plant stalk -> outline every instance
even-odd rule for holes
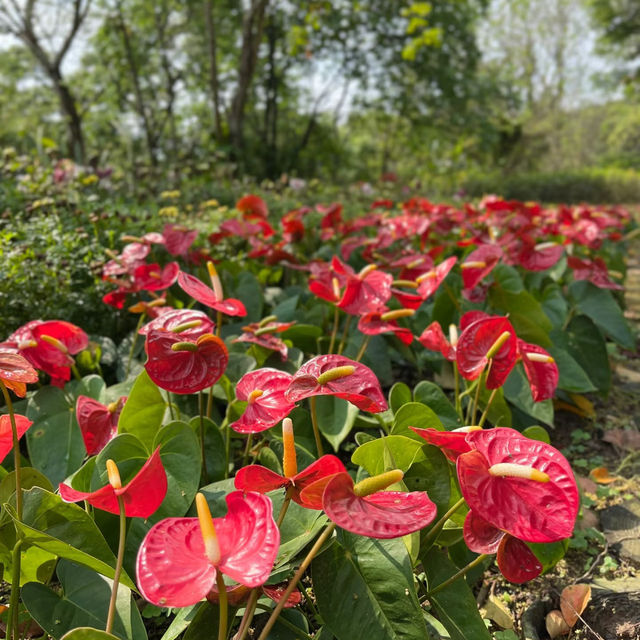
[[[304,559],[270,616],[258,639],[259,640],[266,640],[271,630],[288,599],[310,564],[317,553],[332,534],[336,526],[335,523],[331,523],[325,529]]]
[[[428,592],[428,598],[444,589],[461,577],[462,577],[470,570],[474,567],[481,563],[484,559],[488,557],[487,554],[481,554],[471,562],[461,569],[455,574]]]
[[[246,605],[244,614],[234,640],[245,640],[255,613],[256,607],[260,593],[260,587],[252,589]]]
[[[339,310],[337,306],[334,306],[334,314],[333,327],[331,335],[330,344],[329,343],[328,353],[331,354],[335,345],[335,344],[339,322]]]
[[[367,335],[363,341],[362,345],[361,346],[355,359],[356,362],[360,362],[360,361],[363,356],[370,341],[371,337],[370,335]]]
[[[316,396],[312,396],[310,399],[310,411],[314,435],[318,456],[320,458],[323,454],[323,449],[319,429],[317,415]]]
[[[460,498],[435,524],[425,537],[421,544],[422,548],[423,547],[434,542],[440,533],[445,523],[465,502],[465,498]]]
[[[126,530],[126,520],[124,500],[122,496],[117,496],[119,508],[119,538],[118,551],[112,590],[105,631],[111,634],[115,617],[117,597],[119,582],[123,564],[125,548]]]
[[[228,600],[226,588],[223,575],[219,570],[216,570],[216,581],[219,597],[219,621],[218,640],[226,640],[227,635],[228,617]]]

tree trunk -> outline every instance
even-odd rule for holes
[[[222,140],[222,126],[219,93],[219,86],[217,56],[217,40],[216,29],[213,14],[213,0],[206,0],[204,6],[206,30],[208,43],[209,61],[209,86],[211,94],[212,106],[214,118],[214,123],[215,137],[218,142]]]

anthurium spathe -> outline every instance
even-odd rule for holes
[[[178,275],[177,281],[179,286],[190,296],[199,302],[224,314],[230,316],[246,316],[247,312],[242,302],[236,299],[223,299],[222,289],[221,286],[217,286],[217,291],[208,286],[196,277],[190,274],[181,271]]]
[[[241,328],[243,333],[232,342],[246,342],[256,344],[270,350],[279,352],[282,360],[286,361],[288,354],[288,348],[284,341],[276,335],[285,331],[295,324],[294,322],[277,322],[273,320],[265,321],[266,319],[258,323],[252,323]]]
[[[347,472],[334,475],[328,482],[323,493],[322,504],[326,515],[336,524],[347,531],[368,537],[388,539],[403,536],[426,527],[435,517],[437,508],[425,492],[384,491],[383,489],[401,480],[403,475],[399,469],[364,480],[356,486]],[[305,496],[304,490],[301,497],[304,502]]]
[[[174,256],[186,254],[198,235],[198,231],[190,229],[180,225],[174,225],[169,223],[164,226],[162,236],[165,247],[170,254]]]
[[[427,326],[417,340],[427,349],[440,352],[444,358],[452,362],[456,360],[456,349],[458,337],[455,325],[451,325],[450,330],[450,338],[446,337],[439,323],[436,320]]]
[[[114,482],[110,476],[110,482],[102,488],[92,492],[84,492],[76,490],[64,483],[59,484],[60,497],[66,502],[77,502],[85,500],[94,507],[115,514],[119,514],[118,496],[123,499],[126,517],[134,517],[147,518],[155,512],[163,501],[167,491],[167,477],[160,456],[159,446],[136,475],[124,486],[120,486],[119,476]]]
[[[7,414],[0,416],[0,464],[13,448],[13,435],[10,416]],[[24,416],[19,414],[14,414],[18,438],[19,440],[33,424],[31,420]]]
[[[485,385],[489,389],[494,389],[503,385],[517,360],[517,338],[514,328],[506,317],[496,316],[489,316],[471,323],[467,328],[462,331],[456,346],[456,360],[460,374],[467,380],[476,380],[491,361]]]
[[[545,443],[532,440],[509,428],[495,428],[467,433],[466,440],[472,450],[457,457],[457,473],[462,494],[470,508],[479,516],[497,528],[527,542],[553,542],[569,537],[572,533],[579,506],[578,490],[569,464],[559,451]]]
[[[542,572],[543,566],[525,543],[511,535],[495,527],[471,510],[466,516],[463,528],[463,536],[466,544],[471,551],[484,554],[497,554],[497,561],[498,567],[505,578],[511,582],[521,584],[538,576]]]
[[[360,315],[385,309],[385,305],[391,296],[391,284],[394,278],[389,274],[379,270],[375,264],[370,264],[362,269],[358,274],[345,273],[347,276],[346,285],[337,306],[347,313],[354,315]]]
[[[274,426],[289,414],[296,404],[285,400],[284,393],[293,378],[289,373],[270,368],[263,368],[246,373],[238,382],[236,386],[236,396],[238,400],[248,402],[247,406],[241,417],[229,426],[239,433],[258,433]]]
[[[14,392],[19,397],[25,397],[26,393],[26,384],[30,383],[34,383],[38,381],[38,375],[36,371],[24,357],[18,354],[0,352],[0,379],[6,387]]]
[[[554,360],[547,351],[537,345],[531,344],[519,339],[517,341],[517,350],[520,357],[531,389],[533,400],[537,402],[552,398],[555,392],[559,378],[559,371],[557,365]]]
[[[195,498],[200,518],[168,518],[154,525],[143,541],[137,557],[136,566],[138,586],[143,597],[157,606],[183,607],[194,604],[206,597],[216,582],[217,572],[221,572],[240,584],[253,588],[262,585],[269,577],[279,548],[280,534],[272,514],[272,504],[269,498],[258,493],[235,491],[226,496],[228,512],[223,518],[211,518],[204,496],[200,494]]]
[[[180,268],[177,262],[171,262],[162,268],[157,263],[140,265],[135,270],[133,276],[135,285],[138,289],[150,291],[155,291],[167,289],[176,281]]]
[[[297,371],[285,393],[285,400],[294,403],[306,398],[319,395],[332,395],[347,400],[362,410],[373,413],[377,413],[387,409],[387,404],[381,389],[379,381],[371,369],[358,362],[337,354],[324,354],[311,359]]]
[[[424,439],[428,443],[441,449],[441,450],[449,460],[455,462],[458,456],[471,450],[471,447],[465,438],[470,431],[482,429],[476,426],[467,426],[456,429],[452,431],[441,431],[434,428],[418,428],[410,426],[409,428]]]
[[[418,285],[417,293],[425,300],[435,293],[457,261],[457,257],[449,257],[437,266],[422,274],[416,280]]]
[[[228,351],[223,341],[212,334],[203,334],[195,340],[188,340],[176,333],[156,329],[148,333],[145,347],[148,357],[145,368],[151,380],[163,389],[179,394],[188,394],[198,392],[215,384],[225,371],[228,361]]]
[[[106,445],[111,440],[116,436],[119,417],[127,397],[121,396],[118,401],[105,405],[87,396],[79,395],[76,402],[76,416],[82,435],[86,450],[88,455],[97,455]]]
[[[398,325],[396,320],[400,318],[412,316],[415,312],[413,309],[397,309],[389,311],[384,310],[367,313],[361,316],[358,323],[358,328],[364,335],[377,335],[385,333],[394,333],[404,344],[409,345],[413,340],[413,334],[410,329]]]
[[[194,340],[206,333],[212,333],[215,327],[215,323],[204,313],[198,310],[192,309],[171,309],[142,326],[139,331],[139,335],[147,335],[150,331],[161,329],[174,333],[185,339]]]
[[[503,255],[502,249],[497,245],[486,244],[479,247],[467,256],[461,265],[464,289],[468,290],[472,289],[477,285],[491,272]]]

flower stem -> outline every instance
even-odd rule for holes
[[[20,636],[19,629],[19,606],[20,584],[21,558],[21,554],[22,538],[18,538],[12,552],[12,576],[11,591],[9,607],[9,616],[7,622],[6,638],[10,640],[13,636],[13,640],[19,640]]]
[[[280,512],[277,519],[277,526],[280,528],[285,516],[289,506],[294,489],[294,487],[290,485],[287,489],[283,503],[281,507]]]
[[[126,520],[124,500],[122,496],[117,496],[119,511],[119,544],[111,597],[109,607],[105,632],[111,633],[115,617],[117,597],[119,582],[123,564],[125,548],[126,528]]]
[[[342,352],[345,346],[346,341],[352,318],[350,314],[345,321],[344,328],[341,339],[338,349],[338,354],[342,354]]]
[[[492,403],[497,392],[498,388],[493,389],[486,406],[482,414],[477,426],[482,427],[488,415],[488,412]]]
[[[171,420],[175,420],[175,417],[173,409],[170,392],[168,390],[167,393],[167,403],[169,408]]]
[[[226,640],[227,635],[228,615],[228,600],[226,588],[223,575],[218,569],[216,572],[216,582],[218,590],[219,600],[219,621],[218,640]]]
[[[216,331],[215,336],[220,337],[221,332],[221,328],[223,320],[223,315],[221,311],[217,311],[216,322]]]
[[[481,563],[484,559],[488,557],[487,554],[481,554],[471,562],[461,569],[455,574],[428,592],[428,598],[444,589],[461,577],[463,576],[474,567]]]
[[[317,553],[332,534],[336,526],[335,523],[331,523],[325,529],[302,562],[270,616],[258,639],[259,640],[266,640],[275,622],[291,594],[307,569],[313,559]]]
[[[213,406],[213,385],[212,385],[209,390],[207,405],[207,412],[206,414],[209,419],[211,419]]]
[[[313,640],[313,636],[309,635],[303,630],[298,627],[294,624],[290,622],[285,618],[278,618],[277,621],[280,624],[286,627],[295,633],[295,637],[298,638],[299,637],[305,640]],[[271,611],[271,608],[265,605],[257,605],[257,608],[267,612]]]
[[[256,607],[260,593],[260,588],[254,588],[251,592],[245,608],[246,609],[235,637],[235,640],[245,640],[255,613]]]
[[[440,533],[445,523],[465,502],[465,498],[460,498],[436,523],[426,535],[421,543],[421,547],[424,548],[434,542]]]
[[[453,364],[454,377],[455,389],[455,410],[461,421],[464,419],[462,411],[460,391],[460,375],[458,369],[457,363],[455,361]]]
[[[339,322],[339,310],[337,306],[334,306],[334,315],[333,326],[328,352],[330,354],[332,353],[335,344]]]
[[[243,454],[242,463],[243,468],[248,464],[249,456],[251,450],[251,446],[253,441],[253,433],[247,434],[245,449]]]
[[[312,396],[310,399],[310,409],[312,424],[314,435],[318,456],[320,458],[323,454],[323,449],[319,429],[317,417],[316,396]]]
[[[199,403],[200,426],[199,431],[201,452],[202,468],[202,480],[206,485],[207,479],[207,470],[205,450],[205,439],[204,416],[204,400],[202,391],[200,391],[198,395]]]
[[[19,440],[15,418],[15,414],[10,395],[7,388],[2,380],[0,380],[0,388],[2,392],[9,415],[12,432],[14,460],[16,491],[16,510],[19,522],[22,520],[22,498],[21,475],[21,464],[19,444]]]
[[[360,362],[360,361],[363,356],[370,341],[371,337],[370,335],[367,335],[363,341],[362,345],[361,346],[355,359],[356,362]]]

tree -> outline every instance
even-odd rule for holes
[[[52,10],[56,13],[55,17],[38,10],[38,0],[28,0],[21,4],[16,0],[0,0],[0,31],[12,35],[23,42],[42,68],[57,94],[61,112],[67,123],[69,153],[81,163],[85,160],[85,146],[81,115],[77,105],[76,97],[63,77],[62,68],[63,62],[88,15],[92,0],[73,0],[69,2],[57,1]],[[54,32],[56,42],[47,47],[47,42],[51,42],[45,20],[49,24],[54,24],[56,31],[60,23],[68,25],[66,32]]]

